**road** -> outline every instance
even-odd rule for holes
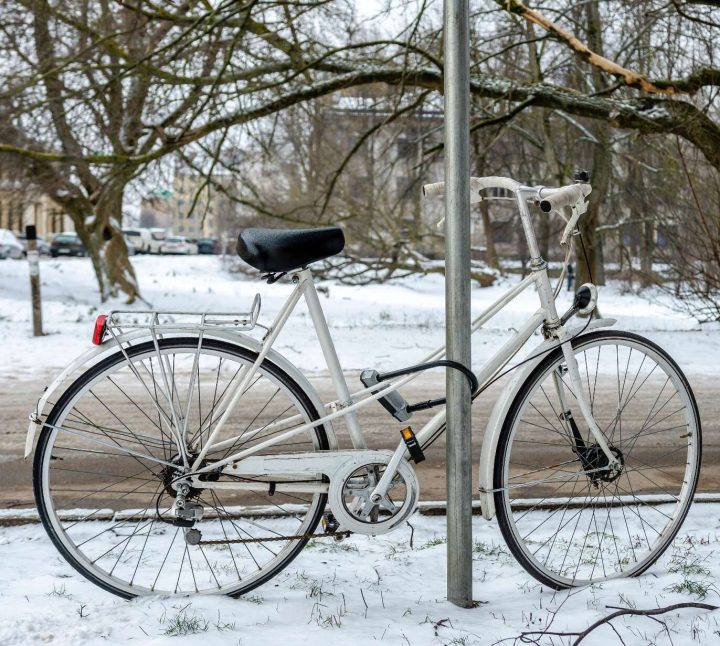
[[[33,506],[31,471],[31,461],[23,458],[28,416],[44,386],[51,380],[49,376],[28,380],[0,379],[0,508],[20,508]],[[690,379],[700,408],[703,427],[703,468],[701,473],[700,490],[718,492],[720,488],[720,401],[715,377],[695,376]],[[445,499],[445,440],[442,436],[427,452],[426,461],[417,467],[423,500]],[[368,438],[368,444],[374,448],[393,448],[397,445],[401,425],[375,403],[363,408],[361,421]],[[473,486],[477,486],[477,471],[482,437],[491,409],[503,386],[502,381],[481,395],[473,407],[473,428],[475,436],[473,444]],[[410,401],[423,400],[438,396],[442,388],[442,375],[438,373],[420,378],[402,394]],[[313,375],[312,381],[324,399],[333,400],[331,382],[325,375]],[[336,428],[342,446],[349,447],[347,435],[341,423]],[[413,416],[413,427],[418,430],[431,413]],[[532,447],[533,459],[537,459],[542,447]],[[354,372],[350,377],[350,384],[359,383]]]

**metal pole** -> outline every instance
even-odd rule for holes
[[[37,250],[37,238],[36,227],[33,225],[26,225],[27,257],[29,264],[32,309],[33,325],[33,332],[34,336],[43,336],[39,269],[39,253]]]
[[[468,0],[444,0],[444,73],[445,139],[446,329],[447,358],[470,367],[470,200],[469,177],[469,61]],[[472,607],[472,554],[471,401],[468,381],[458,370],[446,370],[447,406],[447,593],[449,601],[461,607]]]

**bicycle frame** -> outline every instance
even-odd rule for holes
[[[189,474],[195,476],[229,466],[314,427],[325,425],[340,417],[345,417],[353,450],[368,449],[357,412],[361,407],[409,384],[419,373],[402,376],[350,393],[320,302],[310,270],[305,268],[291,274],[295,287],[257,347],[257,360],[239,372],[239,380],[223,400],[224,409],[203,446],[189,467]],[[272,349],[272,345],[284,327],[301,298],[305,300],[329,373],[337,394],[337,399],[318,408],[326,413],[318,419],[306,423],[300,414],[242,434],[245,441],[262,431],[268,439],[205,466],[201,466],[209,449],[217,450],[232,446],[239,436],[216,442],[218,435],[241,398],[263,360],[269,357],[276,361],[278,356]],[[530,255],[530,274],[509,290],[472,321],[471,334],[475,333],[507,305],[533,285],[539,297],[540,306],[479,370],[477,378],[481,388],[497,375],[520,350],[538,329],[542,328],[546,340],[536,350],[536,363],[550,349],[561,345],[569,372],[568,378],[577,396],[578,405],[592,434],[612,465],[616,462],[593,418],[580,386],[580,376],[570,341],[573,337],[559,319],[545,261],[540,256],[527,201],[538,195],[538,187],[523,186],[504,178],[484,178],[499,181],[485,185],[514,190]],[[492,503],[492,463],[503,412],[509,405],[512,388],[497,403],[488,427],[481,457],[481,493],[487,497],[482,511],[487,518],[494,515]],[[49,395],[70,372],[88,361],[84,355],[63,372],[41,399],[36,414],[32,416],[26,446],[26,457],[30,452],[42,409]],[[400,462],[408,456],[404,441],[400,440],[382,477],[373,491],[373,496],[385,494]],[[415,434],[421,446],[442,428],[445,421],[444,406]],[[176,410],[171,397],[165,397],[172,405],[171,414],[175,431],[182,436],[177,440],[185,444],[187,439],[187,411]],[[445,356],[445,347],[440,347],[427,356],[422,363],[433,361]],[[598,320],[586,327],[593,328],[613,324],[608,320]],[[204,330],[200,330],[197,354],[201,349]],[[247,336],[236,334],[237,342],[244,343]],[[157,337],[153,329],[151,333],[157,351]],[[534,364],[529,363],[521,373],[525,374]],[[313,401],[319,400],[311,389]],[[232,338],[232,332],[222,336]]]
[[[353,448],[365,449],[367,445],[356,413],[362,406],[406,385],[418,374],[403,376],[350,394],[315,287],[310,270],[304,269],[291,274],[295,288],[269,328],[257,360],[247,369],[229,397],[230,401],[191,468],[191,472],[199,474],[239,461],[314,427],[345,416]],[[304,296],[338,399],[324,407],[331,412],[318,419],[278,432],[300,420],[299,415],[262,428],[263,433],[273,432],[273,437],[204,467],[200,467],[209,449],[218,449],[230,446],[236,441],[235,437],[215,444],[215,440],[233,409],[297,304]],[[577,393],[582,393],[579,372],[567,335],[556,311],[554,297],[547,270],[547,263],[541,258],[526,200],[538,193],[537,187],[518,186],[516,190],[517,202],[531,257],[531,273],[478,316],[471,324],[471,334],[476,331],[531,285],[535,286],[540,302],[540,307],[493,356],[482,368],[476,376],[481,387],[488,383],[526,343],[540,326],[561,345],[568,365],[570,382]],[[616,462],[593,418],[589,407],[581,394],[578,398],[580,409],[594,437],[612,464]],[[406,455],[406,447],[401,439],[390,463],[373,494],[384,495],[399,463]],[[437,432],[445,422],[444,406],[415,436],[421,445]],[[446,350],[442,346],[426,357],[421,363],[432,361],[444,356]],[[245,440],[251,439],[258,429],[245,434]]]
[[[379,398],[406,385],[418,376],[417,374],[404,376],[350,393],[321,307],[310,270],[303,270],[293,275],[295,288],[274,321],[262,343],[262,349],[255,363],[245,371],[232,394],[228,395],[229,403],[196,459],[191,471],[199,473],[240,460],[270,446],[284,442],[291,436],[341,417],[345,416],[353,449],[367,449],[367,443],[361,429],[357,414],[358,409]],[[319,419],[296,426],[283,433],[279,433],[262,443],[231,455],[206,467],[198,468],[209,449],[220,449],[233,444],[237,438],[233,437],[219,442],[214,441],[256,370],[266,355],[264,351],[270,347],[299,301],[304,295],[338,399],[324,405],[330,412]],[[541,308],[527,320],[484,366],[478,374],[478,380],[482,386],[497,373],[520,349],[547,318],[548,312]],[[538,277],[547,276],[544,269],[532,273],[494,303],[471,323],[473,334],[516,297],[532,285],[537,285]],[[444,407],[415,435],[421,444],[436,432],[444,422]],[[263,432],[268,434],[299,421],[300,415],[263,427]],[[445,347],[440,347],[421,361],[428,362],[444,356]],[[245,434],[245,439],[251,439],[253,430]]]

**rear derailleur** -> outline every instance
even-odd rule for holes
[[[197,545],[201,541],[202,535],[200,531],[194,527],[195,523],[200,521],[203,517],[204,509],[203,505],[188,499],[193,496],[194,492],[191,486],[183,482],[176,484],[176,494],[174,508],[174,517],[171,523],[173,526],[184,528],[184,537],[187,544],[192,545]]]

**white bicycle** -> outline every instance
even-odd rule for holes
[[[570,255],[578,218],[585,212],[590,185],[580,182],[557,189],[524,186],[509,178],[472,178],[472,201],[479,201],[485,188],[504,189],[517,203],[531,256],[531,273],[472,322],[473,333],[529,287],[535,286],[540,307],[476,374],[459,364],[443,360],[444,348],[436,350],[421,364],[383,375],[370,368],[362,373],[362,389],[349,393],[308,266],[343,250],[344,240],[341,229],[291,230],[246,229],[239,236],[238,254],[272,283],[287,274],[296,287],[270,326],[259,325],[260,296],[246,314],[117,311],[97,319],[92,348],[66,368],[44,393],[31,417],[26,449],[28,456],[40,431],[34,461],[34,485],[38,511],[51,540],[72,566],[100,587],[126,598],[149,594],[221,593],[240,596],[279,574],[313,537],[341,539],[352,532],[375,535],[395,529],[415,511],[420,495],[414,464],[424,459],[423,449],[444,431],[444,399],[410,405],[399,392],[423,371],[437,366],[464,372],[475,396],[502,374],[535,332],[541,329],[544,340],[519,362],[495,405],[483,438],[479,478],[482,513],[487,520],[497,516],[505,541],[524,568],[540,581],[557,589],[643,573],[665,551],[684,520],[697,486],[701,456],[701,432],[697,406],[686,378],[665,351],[636,334],[608,329],[615,321],[589,317],[597,303],[595,286],[582,285],[570,310],[560,317],[554,304],[563,276],[554,292],[536,243],[528,201],[547,211],[569,212],[562,242]],[[301,372],[271,347],[300,299],[305,298],[338,398],[325,404]],[[377,401],[399,422],[396,451],[368,448],[357,411]],[[437,407],[437,413],[416,434],[408,423],[414,411]],[[344,417],[352,449],[340,449],[332,422]],[[442,195],[443,183],[425,186],[426,195]],[[262,339],[245,333],[262,329]]]

